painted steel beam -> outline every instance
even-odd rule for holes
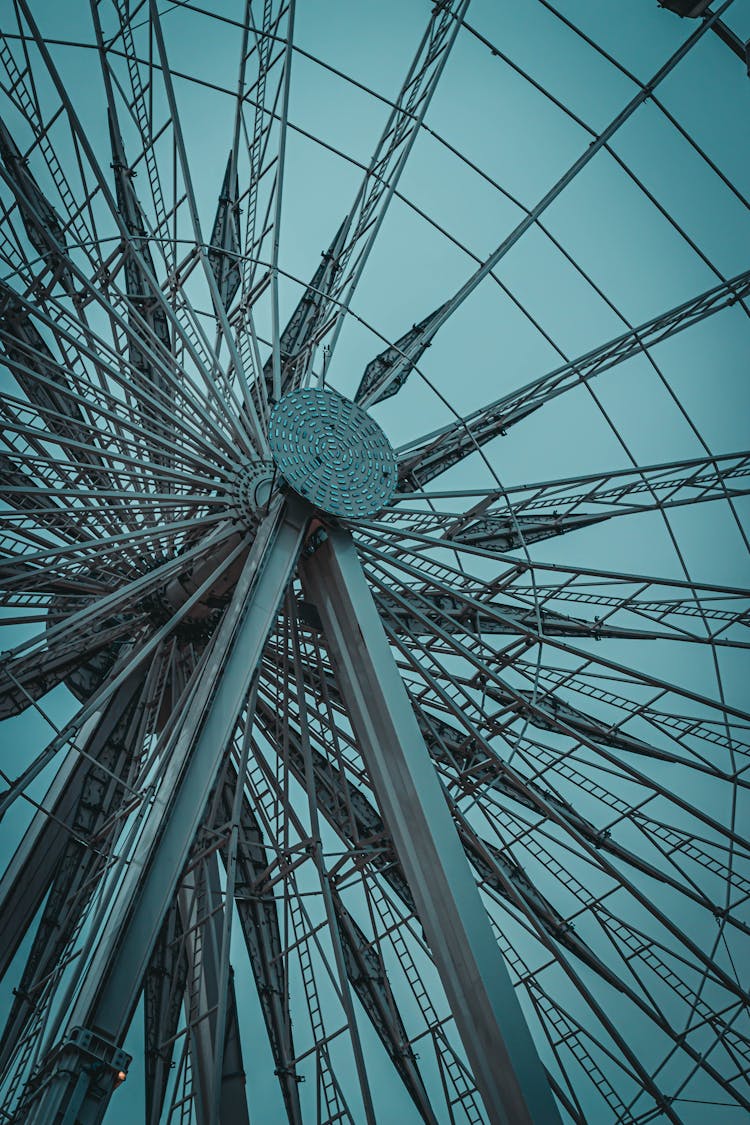
[[[323,253],[322,259],[280,337],[279,346],[282,369],[282,393],[294,388],[294,375],[295,361],[304,350],[313,347],[318,338],[317,330],[322,316],[321,310],[325,302],[327,293],[332,287],[339,268],[339,258],[345,246],[348,224],[346,219],[339,228],[328,250]],[[273,398],[273,360],[270,356],[264,365],[263,375],[269,400]]]
[[[187,991],[185,1002],[189,1025],[192,1088],[196,1125],[219,1125],[212,1116],[215,1102],[214,1079],[214,1064],[218,1032],[220,973],[225,904],[219,879],[218,856],[215,852],[186,875],[177,896],[187,960]],[[236,1000],[233,978],[230,974],[229,981],[219,1102],[219,1122],[229,1125],[250,1125],[245,1089],[245,1074],[238,1030]]]
[[[355,401],[366,408],[395,395],[403,386],[412,370],[431,343],[429,332],[431,321],[438,318],[444,309],[441,305],[433,314],[416,324],[392,346],[385,349],[366,366],[355,396]]]
[[[108,628],[95,629],[63,647],[64,641],[6,664],[8,675],[0,687],[0,719],[20,714],[41,697],[77,673],[84,676],[86,668],[108,671],[116,659],[116,649],[109,647],[124,636],[129,639],[145,621],[145,615],[139,614],[129,617],[122,617]]]
[[[175,900],[168,913],[151,957],[143,986],[144,1008],[145,1069],[145,1125],[159,1125],[171,1072],[175,1038],[177,1034],[186,986],[188,969],[178,905]]]
[[[132,172],[126,161],[123,142],[113,110],[109,109],[109,120],[117,203],[121,218],[130,235],[130,241],[124,263],[127,294],[133,306],[146,323],[151,338],[144,342],[151,348],[155,340],[168,353],[172,353],[172,342],[165,312],[161,306],[160,297],[152,288],[149,276],[155,273],[142,211],[132,183]],[[129,359],[132,365],[148,383],[152,383],[160,390],[167,390],[160,374],[151,363],[146,353],[131,340]],[[137,320],[133,327],[137,335],[142,332]],[[149,417],[149,406],[143,405],[144,416]],[[148,270],[141,267],[142,259]]]
[[[402,489],[407,490],[414,484],[425,484],[468,456],[480,447],[567,390],[589,380],[698,322],[750,296],[750,269],[559,367],[538,379],[474,412],[465,419],[450,424],[399,449],[399,477]]]
[[[744,496],[750,492],[750,455],[747,451],[619,470],[598,474],[526,484],[486,492],[460,491],[445,493],[445,497],[476,498],[476,507],[463,513],[433,512],[421,514],[396,510],[380,515],[427,534],[434,533],[453,542],[504,552],[541,540],[566,534],[613,518]]]
[[[0,281],[0,333],[2,353],[5,362],[31,404],[49,411],[45,418],[48,428],[55,434],[84,442],[89,441],[89,435],[80,406],[68,385],[69,380],[30,317],[27,309],[10,286]],[[27,369],[38,374],[40,379],[29,377]]]
[[[356,787],[348,784],[344,773],[313,745],[311,751],[319,811],[347,845],[356,848],[362,847],[362,841],[367,841],[370,864],[380,873],[411,912],[417,911],[414,900],[380,814],[368,798]],[[288,734],[288,752],[289,768],[302,786],[305,782],[304,756],[299,733],[294,725],[290,723]],[[273,737],[275,713],[271,705],[259,697],[257,715],[259,724],[269,738]]]
[[[235,891],[235,903],[259,998],[288,1119],[291,1125],[299,1125],[302,1120],[298,1086],[302,1079],[296,1068],[288,985],[276,899],[273,889],[258,886],[271,864],[271,856],[265,845],[261,826],[247,797],[243,794],[240,816]],[[221,806],[225,823],[231,818],[235,788],[240,783],[230,762],[223,788]]]
[[[750,75],[750,40],[744,41],[722,20],[716,19],[712,25],[712,30],[745,64]],[[704,19],[711,14],[708,10],[711,0],[659,0],[659,6],[672,12],[683,18]]]
[[[517,1000],[439,782],[389,646],[351,537],[343,530],[331,529],[325,542],[301,565],[308,596],[317,604],[335,665],[338,683],[350,715],[379,804],[409,882],[426,936],[490,1119],[494,1125],[551,1124],[560,1120],[543,1068]]]
[[[437,1125],[417,1064],[417,1058],[411,1045],[388,980],[387,972],[377,943],[370,942],[346,907],[337,891],[332,887],[332,900],[341,941],[347,976],[404,1085],[426,1125]]]
[[[423,1121],[435,1125],[435,1118],[422,1080],[416,1055],[410,1042],[395,998],[392,993],[378,943],[369,941],[343,903],[332,880],[329,884],[333,910],[340,939],[346,975],[375,1031],[381,1040],[406,1090],[413,1101]],[[369,864],[381,873],[411,914],[415,911],[415,904],[379,812],[357,788],[349,785],[343,772],[312,744],[312,738],[308,748],[313,774],[317,807],[348,848],[372,849]],[[293,722],[300,719],[297,713],[289,716],[286,747],[289,769],[303,787],[306,783],[306,761],[301,734]],[[273,740],[277,717],[273,708],[259,698],[256,716],[268,739]],[[290,1122],[301,1120],[289,1114]],[[267,863],[260,874],[268,871]]]
[[[300,339],[294,363],[290,363],[285,389],[292,389],[300,384],[312,361],[314,348],[318,341],[330,333],[330,350],[334,349],[349,305],[413,147],[468,7],[468,0],[444,0],[432,7],[427,26],[357,192],[351,209],[336,237],[338,249],[309,317],[304,337]]]
[[[211,238],[211,245],[208,251],[208,258],[225,309],[229,309],[241,283],[241,275],[239,260],[241,251],[239,195],[238,178],[235,160],[231,152],[228,159]]]
[[[92,896],[105,875],[109,857],[109,846],[117,829],[117,821],[113,817],[121,807],[136,753],[135,741],[139,725],[138,703],[140,698],[137,673],[114,698],[86,749],[96,763],[81,758],[83,778],[76,804],[66,823],[67,832],[61,838],[55,833],[49,843],[58,845],[55,851],[58,857],[50,887],[5,1024],[0,1053],[0,1072],[4,1071],[11,1055],[26,1034],[46,981],[59,969]],[[109,722],[115,715],[118,720],[109,731]]]
[[[411,613],[407,605],[411,600],[408,594],[395,597],[385,589],[380,589],[375,596],[379,608],[391,617],[398,631],[413,636],[432,635],[435,621],[450,634],[521,635],[538,632],[540,621],[545,636],[593,638],[612,638],[649,640],[653,638],[653,633],[571,617],[544,608],[528,607],[522,607],[489,601],[479,608],[464,598],[433,590],[419,591],[419,597],[413,599],[417,613]],[[481,603],[483,590],[476,588],[469,595]]]
[[[60,278],[67,291],[72,290],[72,281],[66,260],[67,246],[64,228],[59,215],[42,191],[29,169],[27,163],[2,119],[0,119],[0,157],[7,170],[10,183],[18,204],[20,214],[29,241],[53,274]]]
[[[292,499],[275,510],[261,526],[229,606],[205,659],[190,700],[165,749],[166,766],[146,816],[139,844],[139,863],[130,865],[114,887],[108,922],[85,945],[66,1001],[48,1033],[41,1064],[28,1088],[24,1106],[26,1125],[45,1125],[54,1120],[64,1120],[75,1103],[80,1125],[99,1125],[118,1078],[111,1062],[128,1029],[146,971],[220,769],[227,746],[294,567],[310,515],[310,508]],[[94,1037],[97,1054],[103,1057],[103,1070],[94,1074],[80,1037]]]

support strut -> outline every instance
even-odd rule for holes
[[[495,1125],[555,1125],[561,1121],[544,1071],[526,1024],[437,777],[391,651],[350,534],[342,529],[330,529],[326,541],[300,566],[308,597],[317,605],[335,667],[338,685],[347,707],[382,814],[407,877],[429,945],[490,1120]]]
[[[117,1080],[118,1049],[125,1037],[149,962],[211,792],[216,783],[226,746],[243,705],[284,592],[294,568],[311,510],[292,497],[262,525],[182,718],[165,750],[169,760],[147,813],[136,857],[114,888],[108,918],[82,950],[81,967],[70,985],[44,1049],[42,1064],[27,1088],[22,1120],[28,1125],[100,1125]],[[82,1039],[101,1046],[99,1063],[92,1067],[80,1047]]]

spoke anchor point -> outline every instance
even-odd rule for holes
[[[273,489],[274,468],[271,462],[253,460],[241,466],[236,481],[236,492],[237,504],[242,517],[247,522],[251,524],[257,523],[259,514],[266,508],[271,497]]]

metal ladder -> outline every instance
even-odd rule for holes
[[[422,981],[421,976],[400,930],[399,919],[385,896],[374,881],[370,884],[370,895],[381,921],[388,932],[388,937],[397,955],[411,989],[429,1029],[439,1062],[452,1088],[448,1106],[460,1105],[471,1125],[483,1125],[485,1119],[478,1100],[476,1086],[472,1087],[450,1044],[442,1031],[441,1022]]]
[[[343,1120],[352,1120],[331,1066],[326,1034],[309,946],[309,942],[299,900],[295,895],[289,895],[290,914],[295,945],[298,955],[303,984],[316,1050],[318,1096],[322,1095],[326,1113],[326,1125]]]
[[[36,143],[42,154],[65,207],[66,214],[63,218],[63,228],[70,226],[81,244],[91,246],[92,235],[81,218],[81,210],[77,206],[75,198],[69,186],[48,136],[43,130],[43,125],[25,78],[26,70],[22,73],[18,68],[6,40],[0,38],[0,56],[8,74],[12,88],[18,99],[29,123],[34,127]]]

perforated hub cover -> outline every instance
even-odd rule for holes
[[[333,390],[308,388],[289,392],[272,410],[269,428],[269,441],[273,457],[280,473],[292,488],[327,513],[350,518],[374,514],[383,508],[393,494],[397,479],[395,454],[383,431],[363,409]]]

